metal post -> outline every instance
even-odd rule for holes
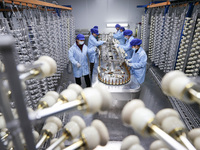
[[[15,102],[16,107],[19,118],[21,129],[22,127],[23,134],[27,145],[27,149],[30,150],[35,150],[35,145],[33,136],[32,131],[31,124],[28,117],[28,114],[24,100],[23,93],[20,80],[19,79],[18,71],[17,70],[13,52],[14,50],[14,40],[12,36],[11,36],[5,35],[7,36],[0,36],[0,51],[2,55],[3,59],[3,64],[4,62],[6,74],[9,82],[9,86],[12,92],[13,99]]]

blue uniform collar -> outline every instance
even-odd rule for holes
[[[136,54],[139,54],[143,49],[141,46],[138,51],[137,50]],[[135,54],[135,51],[134,52]]]

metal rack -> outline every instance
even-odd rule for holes
[[[74,19],[71,13],[72,8],[62,6],[44,2],[35,0],[12,0],[14,1],[6,0],[1,0],[0,3],[2,8],[0,14],[0,32],[1,38],[0,47],[0,58],[4,63],[6,70],[6,77],[4,73],[0,73],[0,82],[1,86],[0,91],[0,102],[1,104],[0,109],[5,118],[7,125],[7,127],[10,132],[15,149],[24,149],[20,139],[19,134],[22,130],[27,147],[30,150],[35,150],[35,145],[32,133],[32,124],[29,120],[26,108],[29,107],[35,109],[42,96],[48,91],[56,90],[60,91],[61,89],[59,84],[66,78],[63,74],[66,70],[67,64],[69,63],[68,54],[68,49],[75,41],[75,36]],[[53,76],[45,78],[41,80],[35,79],[26,80],[26,90],[23,92],[16,67],[19,64],[30,65],[42,55],[46,55],[51,57],[57,62],[57,71]],[[7,97],[2,81],[6,79],[4,78],[7,77],[12,93],[12,101]],[[16,108],[19,118],[20,119],[14,119],[10,108]],[[0,142],[0,149],[4,150],[5,148],[4,143]],[[6,36],[1,35],[10,35],[13,39],[9,37],[7,39],[3,40]],[[8,46],[4,44],[8,42]]]

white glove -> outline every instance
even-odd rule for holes
[[[127,59],[128,62],[131,62],[132,59]]]
[[[132,63],[128,63],[128,66],[133,66],[133,64]]]
[[[103,43],[106,43],[108,41],[103,41]]]
[[[81,64],[77,63],[77,67],[80,68],[81,66]]]
[[[119,44],[114,44],[115,47],[119,47]]]

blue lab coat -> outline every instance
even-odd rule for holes
[[[95,51],[97,46],[99,46],[103,44],[105,42],[103,41],[97,41],[97,39],[92,35],[89,36],[88,47],[88,54],[90,63],[94,63],[95,61],[95,57],[96,51]]]
[[[125,45],[119,45],[119,47],[123,48],[127,55],[126,59],[130,59],[132,57],[133,51],[131,45],[130,47],[130,42],[135,38],[132,36],[126,41]]]
[[[130,73],[134,75],[140,84],[142,84],[144,82],[145,78],[146,69],[147,57],[146,53],[142,47],[141,46],[137,52],[136,54],[134,50],[133,53],[131,60],[128,62],[132,63],[131,66]]]
[[[89,74],[88,60],[87,56],[88,52],[88,49],[86,45],[84,43],[82,50],[78,47],[76,43],[75,42],[72,46],[71,48],[70,46],[69,53],[69,59],[72,63],[73,69],[73,73],[75,78],[79,78],[81,77]],[[82,66],[78,68],[77,65],[77,63],[78,63]]]
[[[114,35],[112,36],[120,42],[120,45],[125,45],[125,39],[123,33],[125,32],[120,32],[119,30],[116,34],[112,34]]]

